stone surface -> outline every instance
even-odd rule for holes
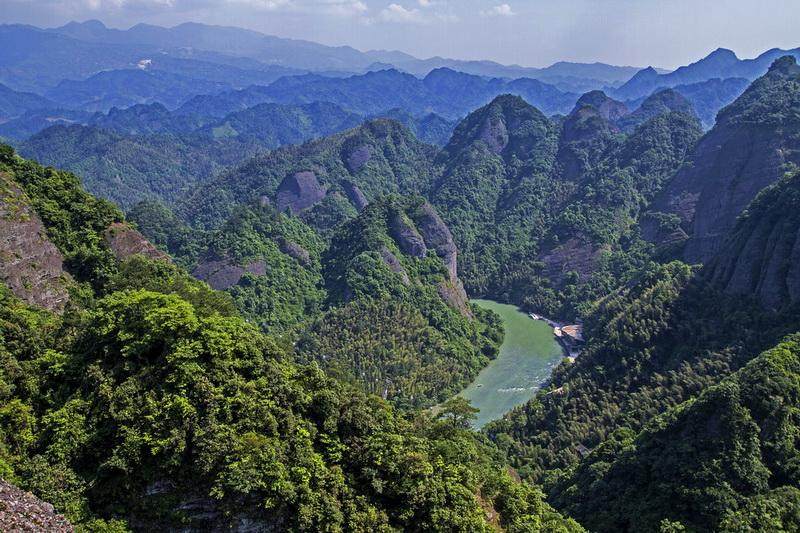
[[[48,238],[44,227],[40,219],[29,203],[27,195],[6,175],[0,173],[0,281],[6,284],[17,297],[29,304],[55,311],[61,311],[69,298],[67,290],[69,277],[63,268],[63,256]]]
[[[356,185],[349,181],[345,181],[341,184],[348,199],[359,212],[363,210],[369,203],[365,195]]]
[[[310,263],[310,253],[300,245],[290,241],[281,240],[280,245],[280,249],[283,253],[288,255],[301,263],[301,264],[306,265]]]
[[[580,278],[584,279],[593,272],[599,256],[602,252],[603,248],[596,248],[578,238],[572,238],[543,255],[539,259],[544,265],[543,274],[550,279],[558,283],[563,279],[565,274],[571,271],[577,272]]]
[[[196,278],[206,282],[213,288],[217,290],[225,290],[239,283],[239,282],[246,272],[256,275],[266,275],[266,264],[262,261],[254,261],[249,263],[243,267],[226,258],[221,259],[207,260],[200,263],[191,274]]]
[[[126,259],[134,255],[142,255],[151,259],[169,261],[169,256],[164,252],[158,249],[151,243],[139,232],[126,223],[112,223],[104,233],[104,238],[107,244],[117,259],[121,261]]]
[[[399,274],[404,284],[409,286],[410,280],[408,275],[398,259],[387,247],[383,246],[379,252],[383,261],[390,269],[393,273]]]
[[[423,238],[414,226],[405,218],[400,211],[392,213],[390,220],[390,230],[392,238],[395,240],[403,253],[418,258],[424,258],[427,254],[427,247]]]
[[[435,210],[428,202],[425,202],[414,215],[414,221],[427,247],[433,249],[442,259],[448,271],[449,275],[450,281],[454,282],[458,279],[457,274],[457,248],[451,232]]]
[[[50,532],[57,533],[74,531],[73,527],[65,517],[55,512],[53,505],[42,501],[29,492],[24,491],[0,479],[0,531],[9,532]]]
[[[279,211],[283,212],[288,209],[293,213],[298,213],[311,207],[323,199],[326,195],[327,189],[319,183],[314,172],[310,171],[301,171],[286,177],[281,183],[277,191],[277,207]]]
[[[372,148],[368,145],[364,144],[352,149],[345,157],[345,162],[348,169],[351,173],[356,173],[372,158]]]
[[[480,140],[484,141],[491,151],[496,154],[500,154],[508,144],[509,140],[509,134],[504,120],[500,117],[489,117],[482,126],[479,136]]]

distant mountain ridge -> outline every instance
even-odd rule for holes
[[[739,59],[733,51],[727,49],[719,48],[700,60],[689,65],[683,66],[670,73],[660,73],[651,66],[638,72],[623,85],[610,92],[613,96],[624,100],[637,98],[651,93],[658,88],[666,88],[703,82],[712,79],[741,78],[752,81],[766,73],[773,62],[780,57],[788,55],[800,58],[800,47],[791,50],[771,49],[752,59]]]
[[[481,76],[511,78],[529,77],[562,84],[570,80],[585,80],[594,85],[622,83],[638,71],[638,67],[609,65],[602,63],[559,62],[544,68],[523,67],[518,65],[505,65],[492,61],[471,61],[436,57],[421,59],[399,51],[374,50],[362,52],[348,46],[327,46],[304,40],[281,38],[239,28],[188,23],[169,28],[143,24],[138,24],[126,30],[110,29],[98,20],[90,20],[82,23],[74,22],[47,31],[85,41],[130,45],[134,44],[170,48],[189,48],[237,56],[250,57],[267,64],[280,65],[311,70],[342,70],[356,72],[374,69],[376,64],[391,65],[418,76],[423,76],[438,68],[446,67]]]

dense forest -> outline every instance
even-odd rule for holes
[[[496,450],[466,428],[470,413],[457,402],[446,405],[435,418],[423,412],[404,413],[383,400],[328,377],[316,364],[297,365],[279,339],[266,335],[240,317],[231,298],[194,279],[164,258],[154,259],[114,245],[106,229],[125,220],[116,208],[83,192],[75,175],[37,166],[3,147],[0,162],[7,221],[17,215],[20,232],[32,221],[44,228],[42,247],[53,246],[62,260],[57,271],[40,272],[40,280],[48,276],[64,279],[69,296],[67,302],[51,302],[49,309],[31,306],[4,287],[0,293],[0,395],[0,475],[49,500],[74,523],[90,531],[195,527],[235,528],[246,524],[302,530],[488,530],[499,525],[509,530],[581,531],[581,527],[550,509],[536,487],[512,479]]]

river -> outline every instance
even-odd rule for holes
[[[497,358],[489,363],[469,386],[458,394],[470,400],[473,406],[481,410],[473,424],[474,428],[479,429],[489,422],[499,418],[516,406],[524,403],[533,397],[543,382],[549,378],[552,370],[563,358],[563,350],[554,337],[552,328],[542,321],[533,320],[515,306],[475,298],[472,302],[483,308],[491,309],[501,316],[505,330],[505,337]]]

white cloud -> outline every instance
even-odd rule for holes
[[[233,4],[243,4],[251,6],[255,8],[271,11],[292,7],[294,3],[290,0],[227,0],[228,3]]]
[[[318,4],[319,10],[326,14],[347,17],[364,15],[368,11],[368,7],[364,1],[360,0],[319,0],[316,2],[312,2],[312,4]]]
[[[432,1],[430,0],[418,0],[418,4],[422,7],[424,8],[429,7],[432,5]]]
[[[488,10],[482,11],[480,15],[487,17],[496,16],[507,17],[511,17],[516,14],[508,3],[497,5]]]
[[[380,18],[385,21],[389,22],[408,23],[424,23],[425,21],[423,16],[418,8],[406,8],[394,2],[380,12]]]

